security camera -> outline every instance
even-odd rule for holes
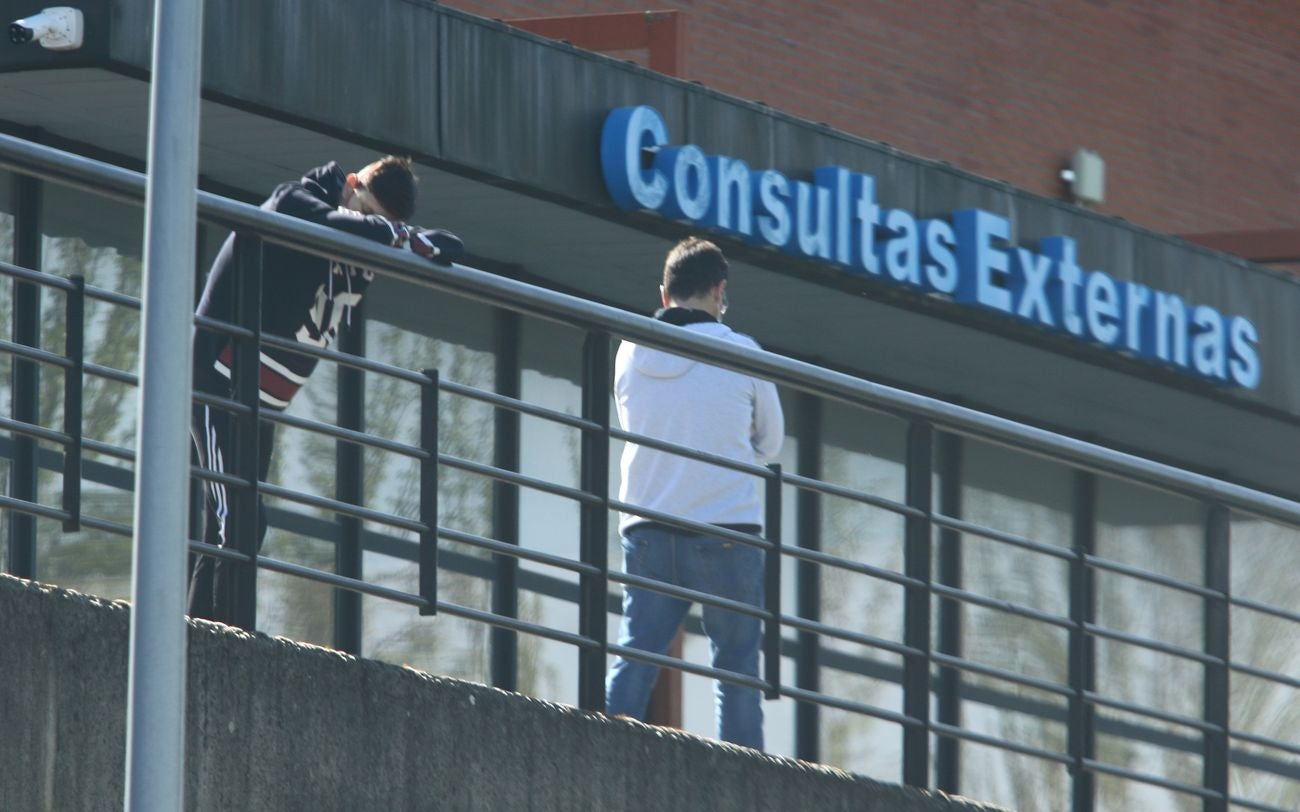
[[[43,10],[37,14],[15,21],[9,25],[9,41],[15,44],[24,44],[35,40],[44,48],[52,50],[72,50],[80,48],[83,42],[84,26],[83,14],[80,10],[69,7],[51,7]]]

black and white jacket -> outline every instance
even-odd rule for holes
[[[331,344],[347,311],[359,304],[374,272],[266,242],[263,246],[262,332],[322,348]],[[311,171],[300,180],[281,184],[261,207],[395,246],[407,242],[408,229],[379,215],[365,215],[338,207],[347,176],[334,161]],[[285,408],[316,366],[317,358],[264,346],[261,351],[260,394],[262,404],[279,409]],[[197,310],[198,314],[233,322],[237,276],[241,273],[238,248],[242,237],[236,233],[225,241],[213,265]],[[195,335],[195,387],[209,390],[231,377],[232,341],[224,335],[199,328]]]

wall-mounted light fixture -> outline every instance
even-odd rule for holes
[[[1074,201],[1086,204],[1101,204],[1105,198],[1105,161],[1098,153],[1084,148],[1078,148],[1073,155],[1069,166],[1060,172],[1060,178],[1068,184]]]

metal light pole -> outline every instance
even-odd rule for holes
[[[135,523],[129,677],[125,806],[129,812],[183,809],[186,675],[185,576],[187,556],[190,442],[191,344],[198,161],[198,132],[203,3],[199,0],[155,0],[145,228],[143,319],[135,492]]]

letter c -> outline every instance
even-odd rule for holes
[[[668,191],[669,181],[653,163],[643,169],[642,152],[648,148],[655,148],[668,143],[667,128],[660,114],[650,106],[642,106],[616,108],[606,118],[601,137],[601,163],[606,188],[616,205],[627,210],[643,209],[656,210],[663,204]]]

